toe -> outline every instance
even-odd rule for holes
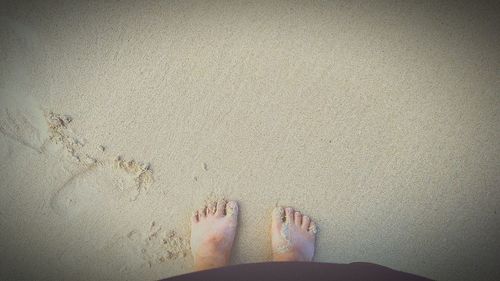
[[[232,217],[236,218],[238,214],[238,205],[236,201],[229,201],[226,205],[226,216],[228,217]]]
[[[318,230],[317,227],[316,223],[315,223],[311,221],[308,231],[312,234],[313,234],[313,235],[317,233]]]
[[[302,229],[308,231],[310,224],[310,218],[307,216],[303,216],[302,221]]]
[[[297,211],[296,213],[295,211],[295,223],[297,226],[301,226],[302,224],[302,215],[301,213]]]
[[[216,211],[216,203],[214,202],[209,202],[207,205],[207,212],[206,210],[207,217],[210,216],[214,215]]]
[[[283,208],[281,207],[275,207],[272,213],[272,226],[279,229],[282,226],[284,219],[285,212]]]
[[[196,210],[191,216],[191,222],[193,223],[197,223],[198,221],[198,213]]]
[[[204,219],[202,218],[206,218],[206,207],[203,208],[198,210],[198,216],[199,220]]]
[[[218,217],[220,217],[224,216],[226,205],[226,201],[223,199],[219,199],[217,203],[216,211],[215,215]]]
[[[291,208],[289,207],[285,209],[285,222],[288,223],[293,223],[294,221],[294,210]]]

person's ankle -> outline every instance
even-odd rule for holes
[[[228,258],[223,255],[210,255],[212,256],[195,257],[194,259],[194,263],[195,269],[199,271],[201,270],[205,270],[226,266],[228,263]]]
[[[194,258],[194,265],[197,270],[203,270],[220,267],[226,266],[229,262],[229,256],[227,256],[223,253],[219,251],[215,250],[214,250],[209,253],[210,254],[202,255],[196,255]]]
[[[273,253],[273,261],[278,262],[297,261],[308,261],[302,257],[302,256],[296,253],[288,252],[286,253]]]

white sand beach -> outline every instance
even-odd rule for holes
[[[271,255],[269,229],[274,206],[291,206],[310,215],[318,225],[315,261],[336,263],[369,262],[439,280],[500,280],[500,219],[500,4],[473,1],[452,4],[445,1],[134,1],[3,1],[0,10],[0,243],[0,280],[155,280],[192,271],[189,216],[207,201],[225,198],[239,201],[240,217],[231,264],[268,261]]]

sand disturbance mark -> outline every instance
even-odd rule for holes
[[[79,140],[72,130],[69,129],[68,126],[72,120],[71,116],[58,114],[51,112],[47,114],[46,118],[49,131],[49,141],[55,144],[60,144],[67,153],[77,162],[81,162],[85,165],[89,166],[93,164],[97,163],[97,159],[91,156],[85,152],[85,143]]]
[[[127,161],[123,160],[119,155],[114,161],[114,167],[121,170],[126,172],[128,174],[133,177],[136,187],[137,195],[133,200],[137,199],[137,196],[140,195],[141,191],[146,191],[149,186],[153,183],[153,174],[149,164],[139,163],[133,160]]]
[[[103,144],[90,144],[71,130],[71,123],[75,121],[70,116],[51,112],[44,113],[36,104],[28,108],[24,107],[6,107],[0,106],[0,134],[9,139],[45,157],[48,162],[56,160],[62,163],[63,170],[69,171],[71,176],[50,195],[50,209],[57,214],[69,221],[76,219],[83,223],[79,218],[87,218],[100,217],[110,212],[120,210],[124,204],[136,201],[142,194],[147,192],[154,182],[153,172],[149,164],[117,156],[112,157],[108,155],[108,150]],[[143,258],[146,264],[150,266],[154,263],[159,263],[186,256],[189,251],[189,240],[178,235],[173,231],[164,231],[153,222],[149,231],[143,239],[138,231],[133,231],[128,234],[126,240],[132,243],[132,248],[140,247],[136,255]],[[9,156],[10,147],[6,142],[2,147],[6,152],[1,154]],[[4,218],[0,216],[0,224]]]
[[[15,104],[0,107],[0,134],[48,158],[57,157],[63,165],[63,169],[69,171],[71,175],[69,179],[51,195],[50,206],[57,214],[72,216],[79,214],[85,211],[96,211],[97,206],[106,207],[109,201],[120,201],[126,199],[133,202],[143,193],[147,191],[154,182],[153,175],[150,165],[133,160],[126,160],[121,157],[109,157],[103,145],[91,145],[84,139],[78,136],[71,130],[70,126],[73,120],[70,116],[51,112],[44,113],[37,104],[24,100]]]
[[[79,140],[67,125],[73,120],[69,116],[52,113],[47,114],[47,120],[49,131],[49,140],[60,145],[81,168],[60,188],[54,193],[51,199],[51,207],[55,212],[60,214],[75,215],[88,210],[96,210],[97,205],[104,208],[110,200],[114,201],[126,199],[134,201],[154,183],[153,174],[150,165],[132,160],[126,161],[120,155],[111,160],[101,154],[106,153],[103,145],[87,147],[85,143]]]
[[[138,247],[138,254],[140,254],[147,265],[151,267],[155,264],[160,264],[172,260],[180,258],[184,258],[188,255],[190,248],[189,239],[183,237],[179,235],[173,230],[163,230],[162,226],[153,221],[151,224],[149,231],[146,232],[146,235],[141,234],[138,230],[134,230],[128,233],[127,237],[132,244],[136,247]]]
[[[80,214],[83,212],[99,212],[106,211],[106,207],[110,206],[113,202],[120,202],[124,200],[129,202],[137,200],[142,191],[147,189],[152,182],[150,171],[143,168],[137,168],[140,172],[133,173],[120,167],[117,168],[113,165],[100,162],[96,162],[83,170],[75,174],[58,189],[52,196],[50,203],[51,209],[60,215],[64,215],[72,217]],[[133,166],[140,166],[134,162]]]

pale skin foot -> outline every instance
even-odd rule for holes
[[[271,231],[272,243],[273,261],[312,261],[314,255],[315,245],[315,235],[317,231],[316,224],[307,216],[300,213],[292,208],[286,208],[278,207],[273,210]]]
[[[220,200],[216,203],[211,203],[194,213],[191,219],[191,249],[194,259],[195,270],[202,270],[225,266],[229,263],[230,255],[236,231],[238,211],[238,204],[234,201],[230,201]]]

